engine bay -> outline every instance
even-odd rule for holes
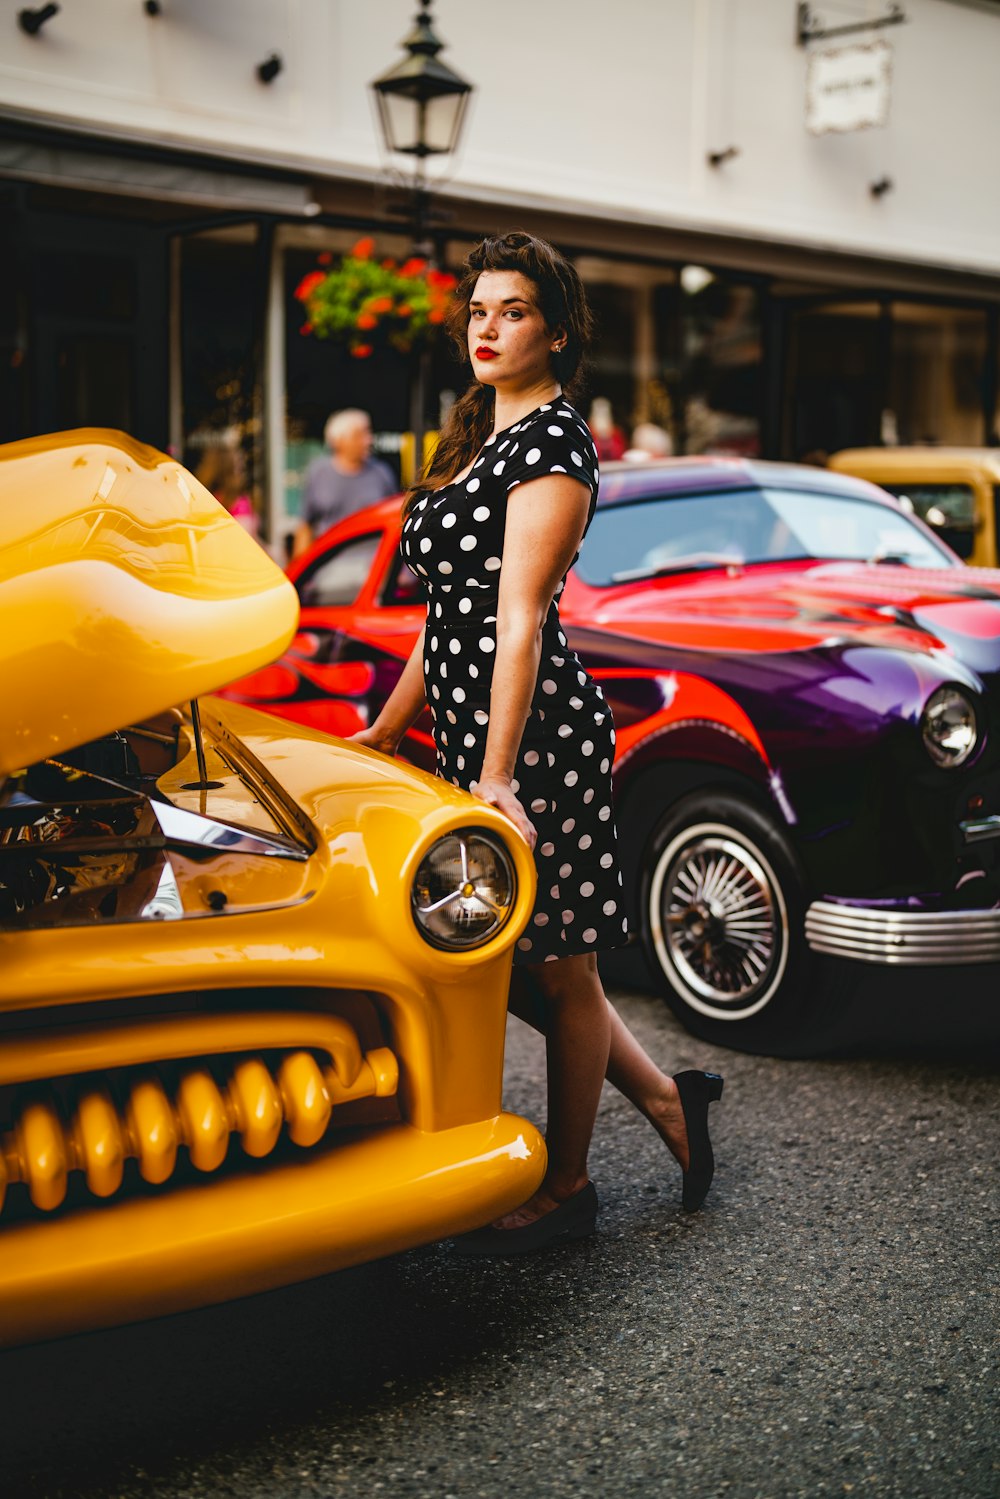
[[[217,915],[262,904],[247,897],[244,879],[234,879],[234,861],[281,859],[304,863],[310,851],[262,808],[259,782],[246,786],[232,757],[214,764],[221,779],[186,781],[183,790],[199,792],[199,812],[174,804],[159,783],[193,757],[192,724],[176,709],[142,723],[113,733],[9,775],[0,788],[0,930],[44,926],[82,926],[124,921],[167,920],[193,915]],[[213,791],[227,791],[226,808],[232,807],[234,782],[258,826],[248,826],[211,816]]]

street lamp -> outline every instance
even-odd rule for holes
[[[414,245],[419,253],[431,255],[426,233],[430,218],[426,165],[428,157],[449,154],[457,148],[472,86],[438,57],[444,46],[431,27],[430,0],[420,0],[421,10],[414,20],[414,28],[402,44],[407,56],[372,82],[383,138],[388,151],[414,157],[410,215],[414,232]],[[411,394],[411,425],[414,441],[414,472],[421,468],[424,442],[425,394],[429,371],[429,350],[423,349],[418,358],[416,376]]]
[[[373,82],[383,137],[388,151],[413,156],[416,160],[413,185],[416,239],[421,242],[427,220],[428,197],[425,160],[432,155],[446,155],[456,150],[472,86],[438,58],[444,47],[431,27],[430,0],[421,0],[421,11],[414,19],[414,29],[402,44],[408,56]]]

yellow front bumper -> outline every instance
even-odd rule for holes
[[[298,1281],[466,1231],[518,1205],[533,1193],[545,1170],[545,1146],[532,1124],[505,1112],[492,1119],[429,1134],[407,1125],[386,1126],[365,1138],[310,1152],[303,1161],[179,1190],[153,1198],[109,1203],[54,1219],[12,1225],[3,1232],[0,1274],[0,1345],[10,1345],[197,1307]]]

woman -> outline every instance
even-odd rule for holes
[[[195,476],[213,495],[250,535],[257,537],[257,523],[251,500],[246,492],[246,464],[242,448],[220,440],[206,447]]]
[[[375,723],[354,740],[391,755],[427,701],[433,717],[439,772],[505,814],[534,848],[539,891],[531,922],[516,947],[511,1008],[546,1033],[548,1072],[547,1173],[539,1190],[520,1209],[458,1242],[464,1253],[519,1253],[593,1231],[599,1202],[587,1171],[588,1150],[605,1073],[653,1123],[684,1171],[683,1203],[690,1211],[700,1206],[711,1182],[713,1162],[707,1127],[708,1103],[721,1094],[722,1079],[699,1071],[668,1078],[647,1057],[605,998],[595,953],[627,941],[610,790],[615,728],[605,698],[568,646],[556,604],[596,504],[598,462],[588,427],[562,394],[580,366],[592,326],[585,293],[574,268],[546,242],[517,232],[484,240],[469,256],[452,315],[452,333],[471,361],[476,381],[455,404],[423,483],[408,498],[401,545],[403,556],[428,587],[428,619],[398,683]]]

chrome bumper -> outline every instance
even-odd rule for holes
[[[873,963],[902,966],[978,964],[1000,961],[1000,910],[925,912],[878,909],[816,901],[806,910],[805,933],[809,948],[818,953]]]

